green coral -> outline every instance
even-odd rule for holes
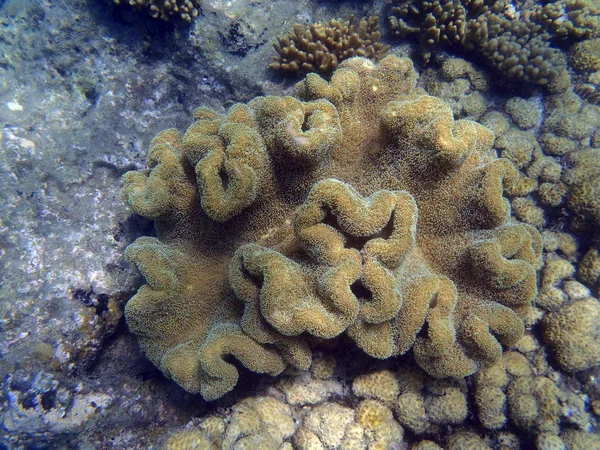
[[[200,392],[207,400],[218,398],[234,387],[239,375],[232,358],[253,371],[277,376],[287,365],[306,370],[311,364],[310,336],[328,340],[345,332],[368,355],[383,359],[412,350],[417,363],[434,377],[464,376],[501,357],[503,346],[514,346],[524,332],[523,318],[537,292],[536,273],[541,264],[541,237],[534,228],[511,220],[509,203],[503,196],[504,186],[517,180],[517,170],[509,161],[492,155],[493,133],[475,122],[454,119],[447,104],[416,89],[416,76],[410,60],[388,57],[377,66],[362,57],[347,60],[328,82],[313,73],[295,87],[295,97],[260,97],[245,105],[237,104],[222,116],[201,108],[194,113],[195,120],[183,136],[171,129],[158,135],[150,146],[147,170],[124,174],[123,199],[138,213],[155,220],[156,237],[142,237],[127,249],[126,256],[143,274],[147,282],[126,305],[126,319],[148,357],[168,376],[190,392]],[[445,407],[439,406],[440,421],[444,421]]]

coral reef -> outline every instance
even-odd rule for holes
[[[541,369],[531,364],[524,355],[516,352],[506,352],[498,363],[482,369],[475,377],[474,397],[478,418],[482,426],[489,430],[501,430],[509,423],[518,427],[525,433],[537,437],[538,441],[556,441],[566,422],[585,430],[589,425],[590,417],[581,398],[577,395],[561,388],[552,379],[557,377],[549,373],[545,376],[537,374]]]
[[[596,148],[587,148],[569,154],[567,160],[569,167],[565,172],[562,180],[567,186],[569,190],[567,197],[566,204],[575,215],[575,226],[581,228],[591,227],[595,228],[600,226],[600,149]]]
[[[270,396],[252,397],[235,404],[231,409],[226,420],[216,416],[210,416],[204,419],[198,428],[185,429],[170,436],[165,445],[165,450],[187,450],[191,449],[206,450],[221,450],[258,448],[268,450],[279,450],[286,439],[291,437],[295,430],[295,426],[290,408],[282,402]]]
[[[444,54],[438,54],[435,61],[441,66],[439,70],[430,67],[421,75],[419,81],[429,94],[443,99],[451,107],[455,117],[466,118],[473,120],[479,120],[489,107],[489,99],[485,96],[489,86],[489,79],[482,70],[477,68],[471,63],[462,59],[450,57]]]
[[[287,371],[268,393],[242,400],[229,409],[189,423],[185,429],[172,435],[168,442],[192,442],[200,448],[238,449],[264,445],[264,448],[313,450],[336,449],[426,449],[454,448],[458,449],[581,448],[573,445],[587,442],[592,449],[597,441],[593,426],[598,423],[591,411],[594,402],[600,399],[600,388],[596,380],[597,366],[581,376],[582,384],[566,380],[546,363],[542,348],[536,347],[524,352],[508,351],[494,364],[482,368],[471,381],[435,379],[407,361],[395,365],[395,370],[380,368],[388,362],[375,363],[370,371],[342,377],[342,392],[332,397],[322,397],[317,403],[312,400],[321,395],[318,380],[307,371]],[[306,402],[283,402],[281,395],[297,386],[316,391],[306,396]],[[346,369],[357,362],[347,364]],[[418,441],[424,437],[431,439]]]
[[[594,38],[585,40],[574,45],[570,52],[570,62],[576,69],[582,72],[594,72],[600,70],[600,38]]]
[[[542,115],[542,110],[536,103],[519,97],[513,97],[508,100],[505,105],[505,109],[517,126],[523,130],[530,129],[537,126],[541,123]]]
[[[398,420],[402,425],[418,435],[425,434],[434,434],[440,431],[440,426],[461,424],[466,418],[468,411],[466,395],[466,385],[463,380],[437,380],[427,376],[424,372],[413,366],[407,365],[399,370],[397,375],[400,382],[401,393],[393,404]]]
[[[329,339],[345,332],[366,354],[383,359],[412,350],[417,364],[434,377],[465,376],[502,356],[502,346],[514,346],[523,334],[523,318],[537,293],[536,272],[541,266],[541,236],[533,227],[511,220],[509,203],[503,196],[503,186],[517,180],[516,167],[490,152],[494,133],[473,121],[454,120],[449,106],[415,88],[415,73],[410,60],[387,56],[378,66],[361,57],[345,61],[328,82],[313,73],[295,87],[296,97],[258,97],[247,105],[234,105],[224,117],[202,108],[195,112],[195,121],[182,136],[170,129],[155,137],[148,155],[149,170],[125,173],[122,197],[137,213],[154,220],[157,237],[141,237],[127,249],[126,258],[140,270],[147,282],[126,305],[126,319],[146,354],[166,375],[191,392],[201,392],[206,399],[216,399],[236,386],[238,371],[228,358],[232,357],[252,371],[277,375],[288,365],[306,370],[312,362],[308,336]]]
[[[598,33],[600,26],[600,10],[592,1],[580,0],[560,0],[552,3],[536,4],[531,10],[520,10],[509,0],[464,1],[458,0],[395,0],[389,19],[392,29],[398,38],[413,34],[418,35],[422,54],[425,60],[429,60],[432,50],[439,44],[458,46],[475,53],[504,76],[528,82],[547,84],[557,78],[564,69],[565,59],[561,51],[551,46],[552,41],[588,38]]]
[[[547,225],[549,217],[553,221],[558,217],[574,231],[593,230],[600,222],[598,215],[600,208],[598,190],[599,176],[598,131],[599,115],[596,107],[585,101],[571,89],[566,92],[548,97],[542,101],[534,97],[530,100],[514,98],[506,102],[505,109],[512,121],[493,110],[482,117],[482,123],[491,127],[497,135],[494,145],[502,157],[509,159],[520,169],[519,180],[506,188],[511,201],[513,214],[522,221],[541,229]]]
[[[581,281],[597,292],[600,288],[600,253],[597,248],[591,248],[581,259],[578,269],[578,276]]]
[[[556,312],[552,312],[546,315],[543,320],[544,334],[544,339],[553,351],[556,360],[564,370],[571,372],[587,369],[600,363],[600,302],[591,296],[561,308]]]
[[[274,46],[278,54],[269,66],[270,69],[288,72],[315,72],[327,76],[331,74],[338,66],[341,61],[353,57],[364,57],[376,60],[383,58],[391,47],[380,42],[379,20],[377,16],[364,17],[358,20],[352,16],[349,20],[333,19],[328,23],[316,23],[307,27],[300,24],[294,25],[293,31],[286,36],[280,36]]]
[[[148,12],[153,18],[168,21],[174,18],[179,18],[189,23],[199,15],[200,0],[113,0],[116,5],[128,5],[136,10]]]
[[[200,430],[184,430],[169,437],[164,447],[165,450],[217,450],[217,447],[207,438],[205,433]]]
[[[543,271],[542,283],[539,294],[535,302],[539,306],[545,310],[552,311],[556,310],[568,301],[568,296],[559,285],[566,278],[572,276],[575,271],[574,266],[568,261],[559,257],[547,258]]]

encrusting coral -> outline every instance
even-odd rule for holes
[[[199,15],[200,0],[114,0],[114,3],[118,5],[126,4],[137,10],[143,11],[147,11],[153,18],[168,21],[172,18],[178,17],[189,23]]]
[[[449,106],[415,87],[416,75],[410,60],[387,56],[378,66],[361,57],[344,61],[329,82],[312,73],[295,87],[295,97],[259,97],[246,105],[236,104],[224,117],[202,108],[194,113],[195,120],[183,136],[173,129],[159,134],[149,147],[148,170],[125,173],[122,198],[138,213],[155,221],[156,237],[141,237],[126,250],[127,259],[141,271],[147,282],[126,305],[126,320],[149,359],[181,386],[212,401],[235,387],[239,373],[229,359],[234,358],[252,371],[277,375],[288,365],[307,370],[311,362],[310,335],[326,340],[345,333],[367,354],[382,359],[412,350],[417,364],[434,377],[465,376],[502,356],[502,346],[514,346],[524,332],[523,320],[537,291],[536,272],[541,266],[541,236],[533,227],[511,220],[509,203],[503,196],[504,186],[517,180],[517,170],[507,159],[497,158],[492,150],[493,132],[474,122],[454,119]]]
[[[357,20],[352,16],[349,20],[333,19],[327,24],[319,23],[313,24],[307,27],[297,23],[287,36],[280,36],[274,47],[279,54],[270,65],[270,69],[291,72],[315,72],[325,75],[330,75],[338,66],[341,61],[356,56],[379,60],[385,56],[391,46],[380,43],[379,19],[376,15]]]
[[[434,47],[440,44],[458,46],[475,53],[504,76],[528,82],[547,84],[557,78],[565,66],[565,58],[561,51],[551,45],[552,42],[586,38],[597,35],[600,30],[600,8],[590,0],[562,0],[538,4],[529,10],[519,10],[511,0],[396,0],[389,19],[392,30],[399,37],[414,34],[418,35],[423,58],[428,61]]]

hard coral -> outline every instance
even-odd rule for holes
[[[113,0],[116,5],[126,4],[137,10],[143,11],[147,11],[153,18],[160,19],[167,21],[173,18],[178,17],[189,23],[192,19],[198,17],[200,5],[200,0]]]
[[[574,224],[580,228],[594,228],[600,226],[600,149],[594,149],[586,148],[568,155],[567,161],[570,167],[566,170],[562,179],[569,188],[569,192],[567,200],[567,205],[575,215]]]
[[[550,45],[553,40],[588,38],[598,33],[600,26],[600,9],[591,2],[583,0],[561,0],[536,6],[532,9],[519,11],[510,0],[399,0],[391,10],[390,23],[395,34],[400,37],[412,34],[418,34],[423,57],[428,60],[434,47],[439,44],[461,47],[476,54],[503,75],[527,82],[546,84],[554,80],[564,70],[564,57],[560,51]]]
[[[398,374],[398,379],[400,380],[401,392],[394,404],[395,412],[399,422],[416,434],[435,434],[440,431],[440,426],[461,424],[466,418],[468,413],[466,393],[466,385],[463,380],[446,379],[442,380],[432,378],[417,368],[406,365],[401,368]]]
[[[270,65],[269,68],[289,72],[317,72],[324,75],[329,75],[337,68],[339,63],[346,59],[357,56],[378,60],[384,57],[391,46],[379,42],[381,34],[379,30],[379,18],[375,16],[368,17],[357,20],[352,16],[349,20],[333,19],[327,24],[319,23],[305,27],[300,24],[295,25],[293,31],[286,36],[280,36],[274,47],[279,54]]]
[[[573,372],[589,368],[600,363],[600,303],[596,298],[589,297],[563,307],[556,312],[549,313],[543,320],[544,332],[544,339],[553,350],[557,362],[566,371]]]
[[[345,61],[329,83],[313,73],[296,86],[296,97],[260,97],[245,105],[236,105],[223,117],[201,108],[184,136],[171,129],[158,135],[150,146],[147,171],[125,173],[123,199],[138,213],[155,220],[157,237],[142,237],[128,248],[127,257],[148,280],[126,306],[126,319],[148,357],[166,374],[190,392],[201,392],[206,399],[216,399],[234,387],[239,376],[230,356],[253,371],[278,375],[287,364],[307,370],[311,363],[308,335],[329,339],[345,332],[367,354],[383,359],[413,350],[417,363],[434,377],[465,376],[502,355],[502,345],[513,346],[523,334],[523,318],[536,294],[536,271],[540,267],[541,237],[534,228],[511,220],[509,203],[503,196],[503,185],[518,178],[514,165],[490,152],[494,133],[472,121],[454,120],[449,106],[415,88],[416,76],[410,60],[388,57],[377,66],[360,57]]]
[[[490,430],[503,429],[508,422],[535,436],[541,436],[545,434],[558,435],[562,423],[567,419],[572,423],[587,424],[588,418],[584,409],[576,406],[577,401],[569,397],[569,393],[561,388],[547,376],[536,375],[537,370],[522,354],[515,352],[506,352],[496,364],[483,368],[475,377],[475,386],[474,399],[481,425]]]
[[[291,437],[295,429],[295,425],[290,408],[285,404],[271,396],[260,396],[248,398],[234,405],[229,411],[225,420],[215,415],[204,419],[199,428],[187,429],[174,434],[168,440],[165,446],[165,450],[238,450],[245,449],[278,450],[284,448],[284,442]]]
[[[573,46],[570,55],[570,60],[573,66],[580,71],[585,72],[592,72],[600,70],[600,37],[583,41]]]

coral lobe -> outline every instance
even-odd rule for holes
[[[415,72],[410,61],[390,56],[377,65],[359,57],[344,61],[328,82],[313,73],[296,86],[295,97],[260,97],[245,105],[236,105],[223,117],[202,108],[195,112],[195,121],[183,137],[171,129],[156,136],[147,159],[150,170],[125,174],[123,198],[135,211],[156,221],[157,238],[143,237],[130,246],[126,255],[148,280],[126,307],[127,321],[149,358],[165,373],[190,392],[201,392],[206,399],[217,399],[235,386],[239,374],[229,361],[229,354],[252,371],[277,375],[288,365],[307,370],[311,363],[310,335],[328,340],[345,332],[366,354],[383,359],[413,350],[416,362],[433,377],[467,376],[502,356],[502,346],[513,346],[523,334],[523,318],[537,292],[536,271],[540,268],[541,237],[533,227],[511,220],[509,203],[503,196],[504,187],[516,182],[516,167],[492,153],[493,132],[473,121],[454,120],[450,106],[415,87]]]

